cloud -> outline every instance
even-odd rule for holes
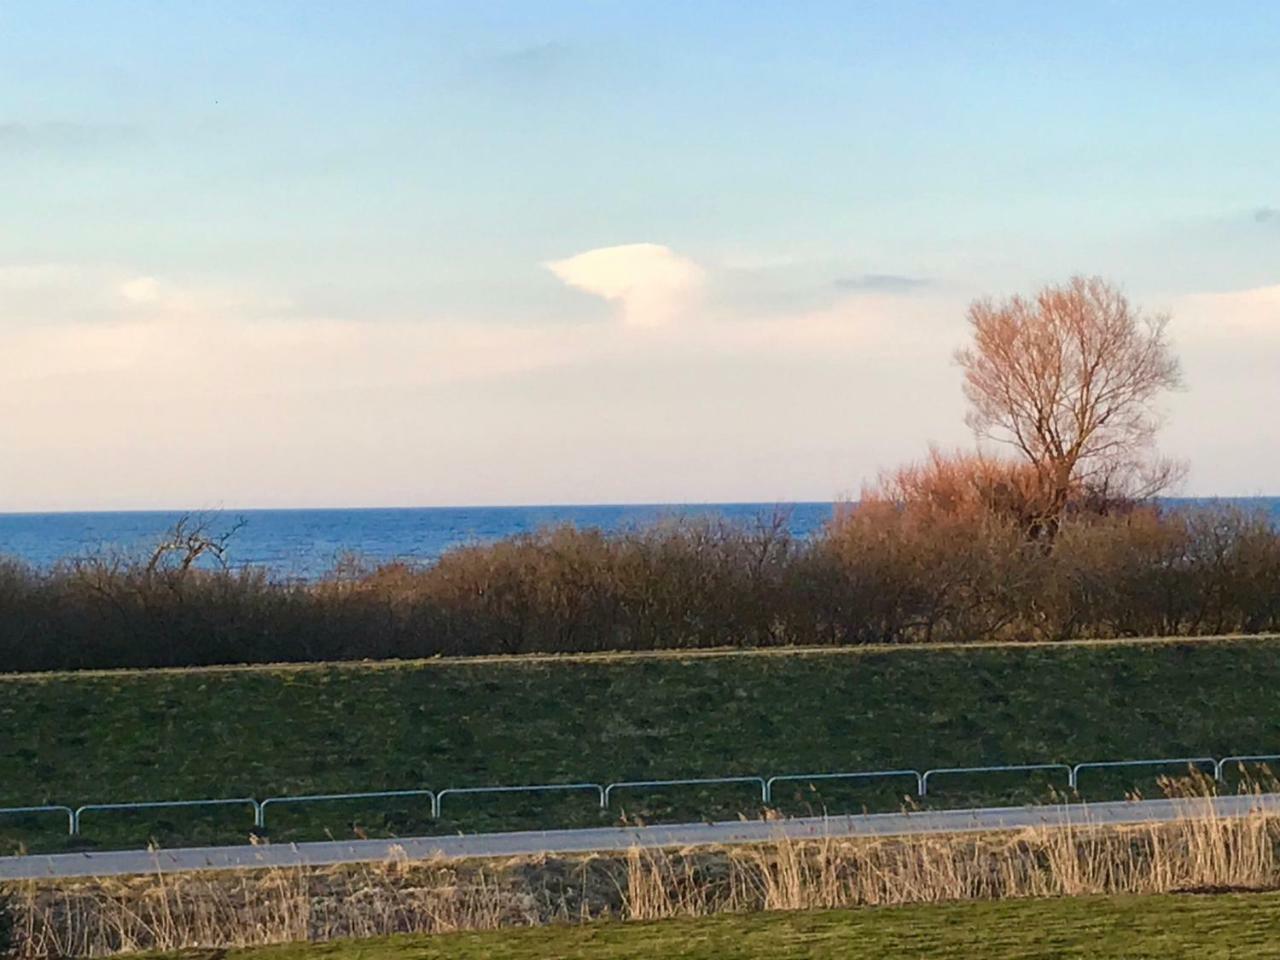
[[[889,274],[865,274],[839,278],[834,283],[840,289],[894,292],[909,292],[930,286],[933,282],[926,278]]]
[[[565,284],[617,304],[624,324],[636,327],[653,327],[666,325],[688,313],[701,297],[706,275],[702,267],[665,246],[651,243],[637,243],[595,249],[561,260],[545,263],[546,267]]]
[[[0,265],[0,293],[8,294],[25,291],[41,290],[66,281],[69,276],[73,275],[72,271],[64,265],[55,263],[36,263],[34,264],[18,264]]]
[[[923,290],[832,287],[838,264],[804,276],[828,298],[817,305],[781,301],[748,311],[724,289],[745,279],[718,264],[699,265],[661,245],[637,244],[590,251],[547,266],[568,286],[615,304],[623,323],[531,322],[522,313],[505,319],[388,315],[371,310],[358,319],[327,316],[322,300],[301,306],[292,297],[246,285],[197,282],[139,267],[42,263],[0,266],[0,406],[23,413],[0,422],[0,443],[7,451],[0,491],[10,509],[209,503],[452,502],[705,497],[828,496],[879,465],[912,455],[927,439],[961,442],[960,387],[950,351],[965,340],[964,299],[948,282]],[[1172,335],[1186,365],[1189,390],[1172,398],[1170,453],[1211,465],[1196,481],[1203,492],[1240,489],[1239,476],[1275,476],[1274,432],[1257,412],[1272,402],[1280,353],[1280,285],[1171,299]]]
[[[623,322],[530,322],[521,314],[500,320],[367,314],[361,319],[329,317],[317,301],[303,309],[289,297],[243,285],[200,283],[141,267],[0,266],[0,304],[9,302],[4,287],[43,289],[58,301],[27,297],[29,323],[0,310],[0,405],[25,412],[0,424],[0,444],[10,451],[0,491],[10,509],[188,503],[442,502],[743,495],[828,496],[878,464],[909,455],[928,439],[960,440],[959,387],[949,353],[964,337],[963,302],[944,285],[921,292],[831,288],[831,268],[820,275],[831,301],[815,306],[782,305],[746,313],[715,286],[736,276],[716,265],[700,266],[664,246],[641,244],[590,251],[549,266],[565,284],[616,305]],[[1196,368],[1194,390],[1211,381],[1214,369]],[[1212,317],[1225,305],[1205,302],[1200,309]],[[74,317],[61,307],[68,297],[78,306]]]
[[[135,384],[156,383],[169,371],[183,371],[195,381],[229,382],[248,393],[339,391],[377,384],[410,386],[489,378],[554,366],[605,349],[598,333],[570,326],[385,318],[374,320],[337,319],[314,313],[301,314],[289,298],[253,289],[181,282],[164,277],[61,264],[0,267],[0,383],[45,382],[65,376],[136,371],[112,390],[127,394]]]
[[[1260,224],[1269,224],[1280,225],[1280,208],[1264,206],[1257,209],[1254,213],[1253,217],[1254,221]]]
[[[36,152],[50,149],[59,150],[74,150],[117,145],[135,138],[138,133],[137,127],[125,124],[70,122],[61,121],[35,123],[13,122],[0,123],[0,153]]]
[[[156,303],[160,298],[161,292],[160,283],[155,277],[141,276],[122,282],[118,288],[119,295],[127,301],[133,303]]]
[[[1194,342],[1213,341],[1233,342],[1238,350],[1240,339],[1249,339],[1258,344],[1280,344],[1280,284],[1235,291],[1202,293],[1181,297],[1175,302],[1171,329],[1175,338]]]
[[[498,74],[504,78],[515,81],[540,80],[549,77],[561,68],[570,57],[570,49],[566,44],[556,41],[548,41],[529,45],[500,53],[492,58],[491,63]]]

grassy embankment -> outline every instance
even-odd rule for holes
[[[1280,640],[1256,639],[804,651],[702,656],[693,654],[507,659],[0,677],[0,805],[202,798],[700,776],[1280,752]],[[621,813],[646,820],[759,815],[760,802],[747,786],[618,793],[612,812],[602,813],[590,796],[449,797],[441,823],[429,820],[425,800],[272,809],[272,840],[618,822]],[[85,814],[82,847],[246,841],[250,819],[246,810]],[[778,793],[775,804],[788,814],[898,808],[910,785],[900,780],[862,785],[794,785]],[[931,803],[1018,802],[1049,797],[1053,778],[1010,775],[1006,780],[957,776],[931,784]],[[57,817],[0,820],[5,848],[65,849]],[[1153,796],[1155,773],[1093,774],[1081,790],[1088,799],[1121,796],[1134,785]]]
[[[1280,957],[1275,931],[1280,925],[1280,893],[1242,895],[1066,898],[1053,900],[960,903],[836,911],[769,913],[636,923],[606,923],[491,932],[281,946],[229,951],[225,960],[468,960],[530,960],[549,957],[594,960],[639,957],[737,960],[911,957],[926,960],[1021,960],[1082,957],[1110,960],[1252,957]]]

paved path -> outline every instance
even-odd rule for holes
[[[1204,801],[1145,800],[1141,801],[856,815],[821,818],[496,833],[401,839],[187,848],[153,851],[113,851],[0,857],[0,880],[48,877],[78,877],[278,866],[321,865],[401,859],[460,858],[619,851],[635,847],[676,847],[749,843],[774,839],[955,833],[1076,825],[1159,822],[1208,812]],[[1218,816],[1239,816],[1260,808],[1280,813],[1280,793],[1257,796],[1226,796],[1211,801]]]

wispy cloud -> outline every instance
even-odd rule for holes
[[[517,76],[526,76],[530,74],[543,75],[560,67],[570,56],[570,46],[558,41],[546,41],[502,52],[493,57],[493,63],[501,70]]]
[[[0,152],[20,152],[49,150],[76,150],[123,144],[137,137],[139,133],[138,128],[126,124],[58,121],[33,123],[21,122],[0,122]]]
[[[1177,339],[1193,343],[1199,348],[1205,341],[1215,341],[1231,345],[1239,350],[1239,340],[1246,339],[1257,348],[1280,345],[1280,284],[1242,290],[1194,294],[1179,298],[1175,303],[1173,333]]]
[[[557,78],[563,75],[573,59],[573,49],[563,42],[551,40],[484,54],[473,60],[471,68],[479,81],[495,83],[505,91],[513,87],[521,88],[521,93],[551,86]]]
[[[841,289],[887,292],[907,292],[917,290],[931,286],[933,281],[927,278],[892,274],[864,274],[838,278],[835,282],[835,286]]]
[[[1274,225],[1280,226],[1280,208],[1268,206],[1264,206],[1257,209],[1254,213],[1253,217],[1254,221],[1261,224]]]

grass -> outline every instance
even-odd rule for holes
[[[1219,818],[1190,783],[1182,817],[1169,823],[1116,827],[1039,828],[1000,834],[774,841],[742,846],[630,851],[605,856],[538,856],[466,861],[409,861],[401,857],[371,864],[23,881],[4,890],[17,953],[24,957],[99,957],[197,947],[220,951],[283,943],[347,943],[397,935],[448,934],[534,927],[559,928],[525,943],[556,956],[569,946],[619,942],[644,935],[612,925],[576,933],[563,931],[564,924],[759,915],[763,912],[1009,901],[1221,891],[1268,891],[1280,888],[1280,820],[1256,810],[1243,817]],[[424,942],[432,955],[466,956],[458,944],[469,944],[482,957],[497,940],[461,941],[450,937]],[[665,944],[640,943],[647,955],[666,956]],[[681,943],[698,938],[676,934]]]
[[[1280,640],[1235,638],[1211,641],[801,651],[767,656],[744,654],[505,659],[16,676],[0,677],[0,805],[227,797],[490,785],[1126,758],[1280,752]],[[421,802],[272,809],[272,840],[617,822],[620,808],[647,821],[760,813],[748,787],[619,794],[613,812],[597,811],[590,796],[450,797],[443,822],[432,822]],[[248,812],[230,809],[215,816],[186,812],[85,814],[83,846],[245,841]],[[778,803],[789,813],[896,808],[909,787],[901,780],[859,787],[795,785],[779,793]],[[931,784],[931,803],[1015,802],[1047,798],[1054,783],[1011,777],[997,788],[976,778],[957,777]],[[51,850],[68,845],[55,818],[9,818],[0,822],[4,846]],[[1119,796],[1135,785],[1150,792],[1155,772],[1145,781],[1128,774],[1094,775],[1087,797]]]
[[[310,945],[299,944],[230,951],[225,960],[528,960],[547,958],[599,960],[640,957],[686,958],[690,960],[783,960],[787,958],[849,960],[909,957],[925,960],[1030,960],[1034,958],[1096,958],[1102,960],[1262,957],[1280,957],[1275,931],[1280,925],[1280,894],[1068,898],[1052,900],[961,903],[901,907],[717,916],[638,923],[608,923],[422,937],[405,936]]]

